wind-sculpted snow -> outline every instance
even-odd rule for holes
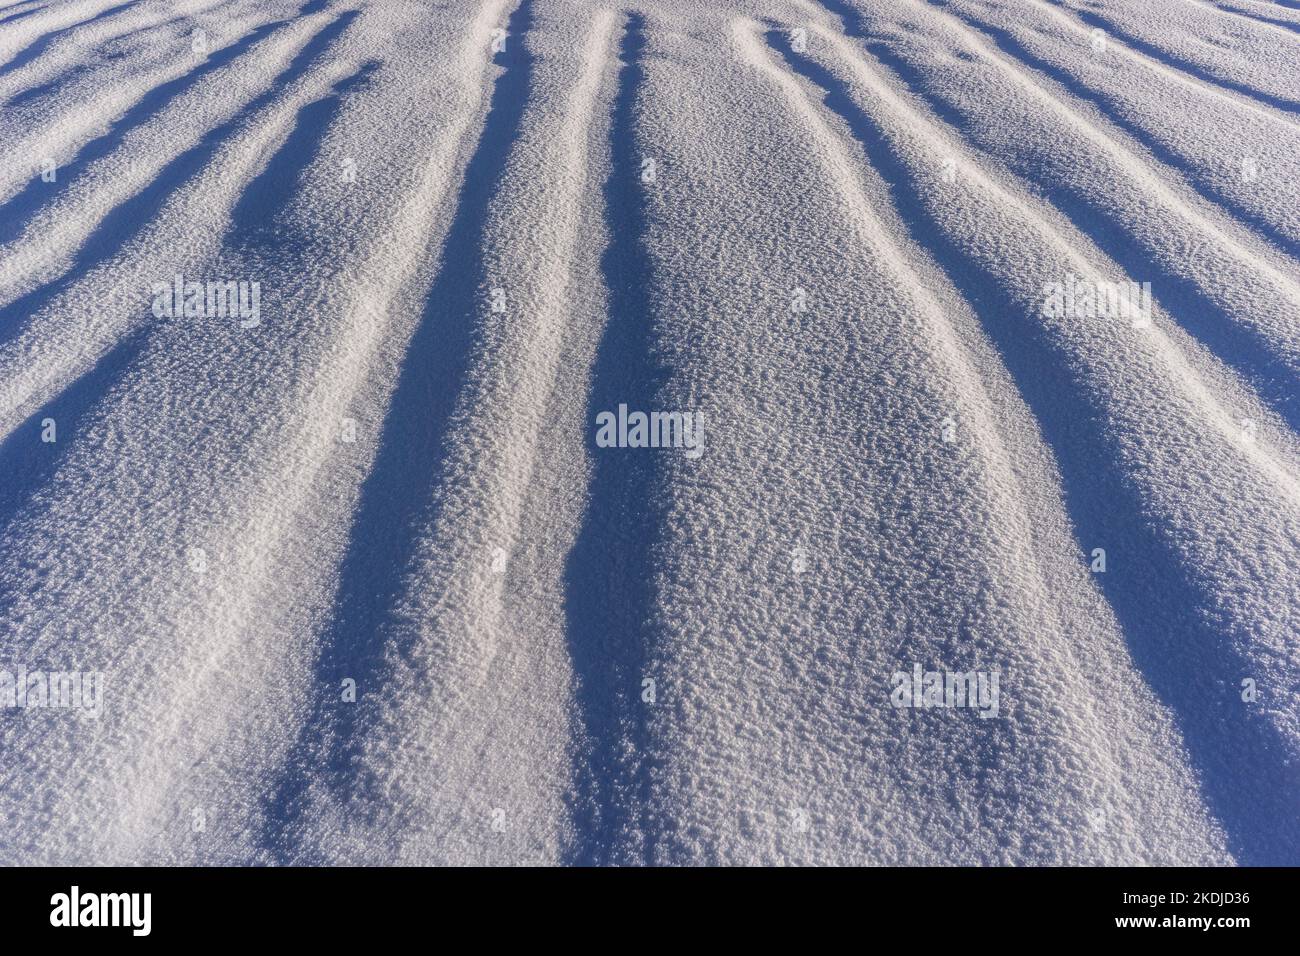
[[[871,0],[310,2],[58,0],[0,5],[0,864],[1300,864],[1300,10],[1248,0]]]

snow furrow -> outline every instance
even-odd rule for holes
[[[19,20],[38,13],[48,5],[48,3],[28,3],[24,0],[19,0],[0,6],[0,11],[4,12],[0,19],[0,25]],[[11,12],[18,6],[27,6],[26,10]]]
[[[572,407],[559,425],[545,420],[560,380],[560,356],[576,357],[593,334],[589,310],[575,295],[574,263],[591,259],[577,247],[590,182],[585,160],[614,21],[609,12],[577,17],[563,5],[524,2],[510,21],[507,43],[525,47],[498,82],[486,130],[469,170],[426,315],[407,349],[407,363],[391,399],[378,456],[366,482],[343,572],[329,671],[359,675],[368,693],[356,716],[338,725],[349,777],[362,782],[385,776],[383,791],[322,779],[309,845],[323,849],[344,842],[344,853],[411,861],[555,861],[564,822],[564,804],[550,797],[568,783],[567,739],[565,652],[557,564],[531,561],[520,535],[529,507],[549,507],[554,522],[534,547],[564,553],[577,518],[575,500],[537,500],[544,457],[580,448],[583,423]],[[428,474],[395,460],[394,445],[412,440],[410,415],[422,416],[427,441],[443,460]],[[373,504],[413,488],[428,488],[412,499],[426,506],[399,530]],[[401,585],[388,604],[357,620],[358,575],[372,592],[375,574]],[[376,632],[371,665],[339,640],[371,628]],[[463,372],[449,373],[437,349],[472,355]],[[523,582],[536,595],[522,618],[515,609]],[[491,242],[461,232],[470,223],[481,223]],[[580,37],[582,45],[539,41],[538,37]],[[502,700],[531,703],[521,714],[501,707]],[[504,311],[492,310],[493,290],[504,293]],[[486,211],[474,190],[492,186]],[[410,538],[386,550],[381,536]],[[393,819],[401,818],[409,835],[393,834]],[[457,770],[476,762],[479,770],[468,777]],[[337,774],[338,755],[321,762]],[[386,772],[395,758],[403,769],[395,776]],[[562,445],[543,447],[546,432]],[[435,386],[446,398],[431,403]]]
[[[1160,161],[1172,178],[1181,173],[1198,193],[1295,259],[1300,257],[1300,222],[1293,220],[1298,191],[1290,169],[1300,145],[1300,129],[1281,130],[1272,121],[1246,121],[1232,108],[1210,112],[1217,122],[1207,124],[1207,103],[1187,97],[1188,89],[1156,84],[1116,63],[1115,57],[1085,53],[1070,35],[1060,35],[1060,41],[1048,44],[1041,28],[1050,24],[1026,20],[1022,7],[993,8],[983,4],[977,16],[966,8],[947,8],[992,41],[1003,53],[1056,81],[1074,96],[1100,109],[1106,117]]]
[[[1289,557],[1295,542],[1296,460],[1293,442],[1266,453],[1243,438],[1238,416],[1261,414],[1234,386],[1171,343],[1157,322],[1151,330],[1131,330],[1096,319],[1077,328],[1041,318],[1041,282],[1067,272],[1105,274],[1106,268],[1081,260],[1054,230],[981,172],[975,163],[958,162],[958,176],[946,197],[926,167],[934,155],[953,155],[952,146],[931,135],[918,143],[916,127],[903,115],[888,136],[905,158],[908,189],[914,191],[904,211],[906,220],[934,231],[933,248],[951,274],[972,276],[972,264],[988,278],[968,278],[971,301],[981,302],[981,319],[1001,350],[1054,449],[1067,489],[1082,489],[1086,483],[1074,469],[1083,444],[1112,445],[1108,460],[1120,463],[1124,473],[1107,482],[1106,512],[1134,509],[1123,522],[1099,512],[1090,494],[1076,491],[1067,498],[1081,531],[1081,551],[1106,538],[1151,551],[1142,535],[1184,525],[1180,512],[1219,513],[1229,497],[1247,510],[1279,515],[1258,539],[1236,541],[1217,556],[1232,567],[1263,560],[1270,565],[1252,599],[1228,609],[1206,603],[1202,611],[1235,635],[1252,635],[1253,643],[1216,641],[1207,631],[1196,660],[1272,674],[1277,686],[1285,685],[1297,664],[1282,638],[1291,625],[1273,596],[1288,592]],[[1169,684],[1160,679],[1167,670],[1150,664],[1148,642],[1160,642],[1168,627],[1192,633],[1188,623],[1173,624],[1187,609],[1145,606],[1135,615],[1138,598],[1121,588],[1108,593],[1138,659],[1199,742],[1206,738],[1200,697],[1186,691],[1198,679],[1194,670]],[[1226,584],[1220,572],[1195,559],[1200,528],[1185,541],[1168,540],[1169,560],[1160,565],[1167,585],[1190,603],[1206,602]],[[1248,739],[1251,764],[1290,736],[1292,720],[1281,710],[1251,720],[1229,707],[1213,719],[1232,722],[1233,732]],[[1050,367],[1070,372],[1029,383],[1020,373],[1036,346],[1011,338],[1002,313],[1017,314],[1046,325]],[[1258,796],[1235,787],[1243,770],[1224,765],[1211,771],[1208,784],[1230,830],[1249,831],[1247,809]],[[861,85],[839,94],[862,104],[899,103],[886,87],[862,67],[860,54],[830,34],[823,34]],[[1110,424],[1098,434],[1060,430],[1057,408],[1091,406]],[[1008,248],[990,249],[965,223],[995,224],[998,236],[1022,236]],[[1140,383],[1116,375],[1112,356],[1117,347],[1148,371]],[[1286,788],[1291,772],[1286,758],[1272,763],[1273,785]],[[1195,462],[1202,491],[1184,480],[1171,494],[1170,474],[1189,473]],[[1039,282],[1025,282],[1023,263],[1037,261]],[[1254,843],[1241,848],[1250,857],[1280,852]],[[1161,450],[1186,448],[1181,465]],[[1121,488],[1139,487],[1138,505]],[[1152,430],[1181,432],[1157,440]],[[977,208],[964,215],[960,208],[970,202]]]
[[[109,19],[98,18],[67,32],[72,34],[49,50],[33,48],[25,54],[28,58],[20,69],[12,63],[0,71],[0,95],[9,107],[30,90],[83,66],[87,47],[98,47],[145,32],[151,33],[180,22],[196,23],[196,15],[221,7],[224,18],[233,12],[225,8],[226,0],[200,0],[200,2],[170,4],[167,9],[135,5]]]
[[[1014,540],[1028,540],[1029,516],[1023,505],[1027,496],[1010,464],[1010,459],[994,421],[995,415],[982,382],[951,325],[937,294],[926,288],[930,278],[917,272],[900,245],[873,250],[873,258],[885,261],[900,275],[899,288],[914,290],[921,341],[932,343],[935,364],[964,401],[957,415],[982,460],[978,466],[984,474],[981,490],[991,508],[999,512],[1000,524]],[[830,130],[805,105],[802,93],[786,79],[774,77],[812,125],[833,167],[828,178],[845,188],[857,178]],[[1025,569],[1019,586],[1025,590],[1021,600],[1034,606],[1051,607],[1044,581],[1045,575],[1035,556],[1027,552],[1016,554],[1014,560]],[[1099,713],[1086,713],[1082,724],[1058,731],[1063,738],[1101,742],[1107,739]],[[738,36],[746,59],[773,75],[773,70],[759,50],[751,28],[737,24]],[[1072,654],[1055,663],[1061,673],[1037,675],[1050,686],[1086,669],[1084,662]],[[1119,751],[1103,750],[1077,759],[1097,761],[1102,769],[1098,776],[1114,777],[1121,761]],[[891,234],[878,223],[866,218],[861,243],[870,247],[872,236]],[[1068,626],[1063,620],[1048,618],[1029,633],[1058,633]],[[848,192],[848,206],[865,211],[872,206],[864,194]],[[1052,660],[1052,651],[1045,647],[1040,652],[1044,659]],[[787,56],[799,62],[787,48]]]
[[[1092,121],[1022,72],[959,19],[929,8],[917,12],[976,57],[976,61],[1012,82],[1009,89],[987,72],[978,75],[983,98],[974,101],[960,94],[951,81],[971,82],[973,73],[964,61],[921,52],[904,43],[893,50],[874,40],[866,46],[924,98],[928,106],[966,137],[1023,178],[1034,179],[1056,205],[1135,281],[1150,281],[1159,299],[1184,327],[1252,384],[1293,429],[1300,427],[1300,409],[1290,407],[1300,363],[1300,276],[1230,221],[1222,220],[1194,198],[1182,194],[1098,120]],[[1005,113],[1045,131],[1043,137],[1008,136],[1008,126],[989,126],[984,115],[993,102]],[[842,2],[824,4],[856,17]],[[882,14],[876,7],[864,5],[874,19]],[[1161,215],[1142,214],[1154,205]]]
[[[1234,7],[1229,7],[1201,0],[1186,0],[1200,7],[1230,18],[1239,18],[1249,21],[1252,25],[1263,26],[1281,35],[1294,39],[1300,39],[1300,24],[1295,24],[1280,20],[1275,20],[1261,15],[1253,9]]]
[[[234,165],[248,170],[284,127],[272,118],[289,114],[313,86],[308,71],[351,20],[350,12],[305,19],[285,40],[278,58],[250,77],[239,112],[197,117],[188,139],[173,136],[178,153],[137,161],[128,147],[105,160],[107,169],[95,171],[42,211],[9,256],[6,271],[27,289],[0,308],[0,316],[14,322],[0,342],[0,434],[6,434],[55,388],[79,375],[121,335],[148,318],[149,299],[141,293],[152,285],[143,277],[133,284],[120,283],[97,301],[111,306],[90,318],[66,307],[69,302],[97,300],[85,287],[122,271],[123,247],[165,243],[194,252],[195,242],[185,236],[202,216],[178,214],[169,222],[174,234],[165,240],[149,230],[132,235],[132,226],[147,219],[141,214],[170,204],[179,211],[196,172],[211,172],[213,151],[226,150],[241,134],[251,140],[253,151]],[[78,340],[74,348],[42,352],[30,343],[72,335]],[[31,277],[54,262],[63,264],[52,277],[33,283]],[[147,141],[153,131],[145,127],[139,136]],[[209,215],[220,215],[220,209],[208,209]],[[170,117],[158,118],[163,129]]]
[[[1207,90],[1219,88],[1255,102],[1255,108],[1273,109],[1293,117],[1300,113],[1300,97],[1296,96],[1294,86],[1288,88],[1285,81],[1279,82],[1277,73],[1268,69],[1269,61],[1286,62],[1295,52],[1287,37],[1279,50],[1270,51],[1273,56],[1238,60],[1229,68],[1221,56],[1209,56],[1207,62],[1198,62],[1199,55],[1214,48],[1208,44],[1198,44],[1194,51],[1169,42],[1166,21],[1153,30],[1151,24],[1126,28],[1118,17],[1129,19],[1134,11],[1142,12],[1141,6],[1124,5],[1116,15],[1110,15],[1110,3],[1093,8],[1104,13],[1083,10],[1066,0],[1030,0],[1035,6],[1050,3],[1064,17],[1081,21],[1082,29],[1101,30],[1116,37],[1130,48],[1129,55],[1142,59],[1154,69],[1183,75],[1189,82],[1202,84]],[[1252,82],[1238,79],[1244,73]]]
[[[11,72],[37,57],[54,41],[76,29],[116,15],[139,4],[142,0],[127,0],[127,2],[105,4],[94,2],[78,2],[59,4],[44,8],[40,12],[49,16],[15,26],[11,26],[0,33],[0,58],[7,52],[14,55],[0,61],[0,74]]]
[[[289,20],[269,20],[264,13],[223,23],[224,30],[243,31],[234,41],[210,52],[205,38],[202,50],[195,50],[193,34],[162,35],[172,55],[167,68],[131,73],[125,82],[106,93],[97,88],[90,91],[90,97],[67,102],[63,114],[31,135],[18,140],[14,151],[26,161],[5,171],[10,177],[5,186],[4,218],[0,240],[11,241],[27,224],[31,213],[52,192],[44,164],[54,164],[54,183],[58,183],[58,167],[74,167],[94,162],[119,144],[128,133],[194,92],[194,86],[203,91],[208,74],[229,75],[228,65],[250,49],[260,48],[259,42],[268,38],[267,49],[277,48],[269,38],[290,25]],[[207,83],[209,92],[220,87]]]

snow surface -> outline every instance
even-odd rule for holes
[[[375,0],[42,0],[0,5],[0,668],[99,673],[105,682],[99,718],[56,708],[0,708],[0,863],[427,863],[1300,864],[1300,4],[1242,0],[645,0]],[[620,407],[701,414],[705,451],[598,447],[594,416]],[[894,707],[892,676],[914,668],[999,674],[999,712]],[[175,277],[261,283],[260,319],[155,316],[152,288]],[[1152,323],[1045,312],[1043,289],[1068,277],[1151,284]]]

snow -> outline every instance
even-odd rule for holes
[[[0,864],[1300,864],[1300,56],[1300,9],[1250,0],[750,0],[347,2],[61,0],[0,5],[0,690]],[[157,317],[152,289],[176,278],[258,285],[259,312]],[[704,450],[597,441],[598,423],[621,410],[700,416]],[[899,704],[892,690],[913,673],[997,675],[997,708]],[[1047,288],[1150,283],[1150,319],[1043,308]],[[6,673],[98,675],[95,707],[6,703]]]

